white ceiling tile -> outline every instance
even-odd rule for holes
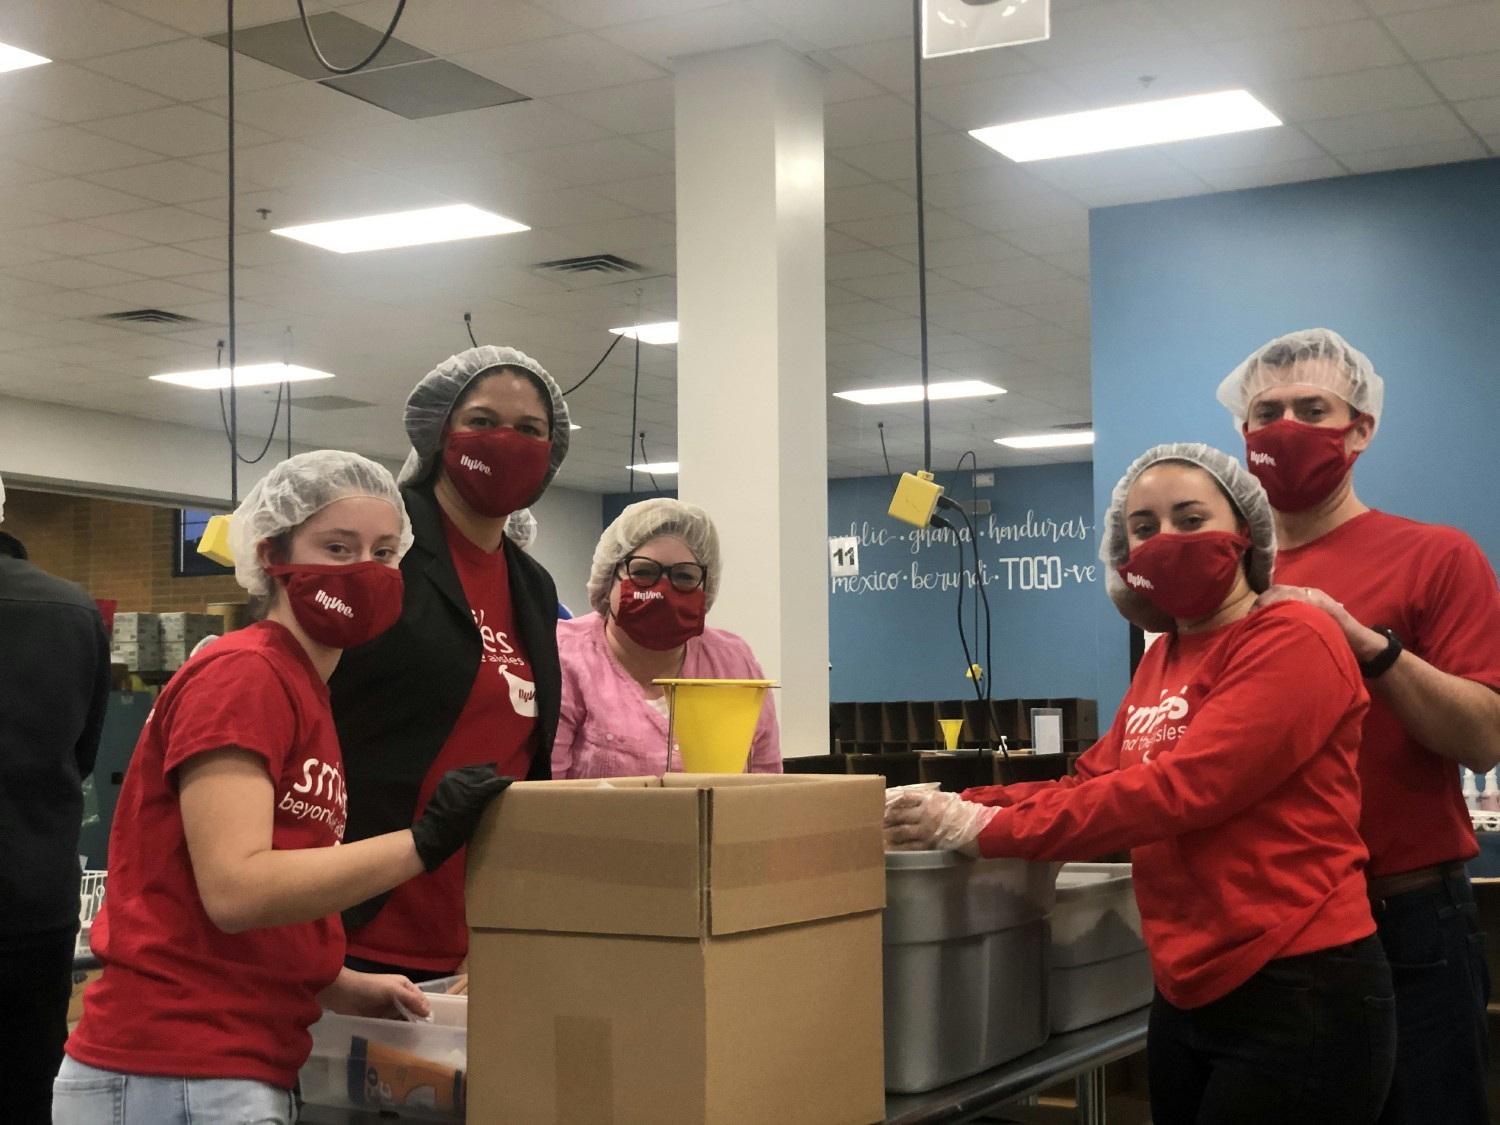
[[[1015,164],[1004,162],[998,166],[953,173],[926,176],[925,194],[928,205],[943,208],[978,204],[1003,199],[1046,194],[1052,190],[1049,185]],[[902,182],[901,189],[914,191],[914,187]],[[971,142],[977,147],[983,147],[971,138]]]
[[[1031,73],[1013,75],[976,83],[942,87],[924,93],[924,113],[953,128],[964,130],[1093,108],[1083,97],[1071,91],[1049,74]]]
[[[563,186],[556,179],[533,169],[522,167],[512,160],[497,156],[485,156],[465,163],[440,164],[404,170],[398,174],[399,178],[442,193],[449,197],[503,212],[517,196],[555,190]]]
[[[362,170],[395,171],[426,167],[450,161],[453,157],[455,138],[451,131],[435,128],[426,121],[407,121],[391,115],[389,120],[377,126],[319,134],[315,143],[320,151]],[[308,148],[313,146],[305,143],[299,147]]]
[[[1217,191],[1236,190],[1317,179],[1338,177],[1347,174],[1346,168],[1332,158],[1324,156],[1281,164],[1258,166],[1245,166],[1201,171],[1202,177]]]
[[[726,0],[548,0],[546,7],[557,16],[581,27],[597,28],[687,14],[721,5]]]
[[[1267,106],[1285,120],[1303,122],[1390,109],[1398,109],[1431,104],[1438,101],[1438,95],[1415,66],[1407,65],[1310,78],[1266,88],[1260,95]],[[1283,130],[1261,130],[1260,133],[1275,133]]]
[[[110,0],[116,7],[194,35],[214,34],[224,30],[225,12],[222,6],[197,0]],[[236,27],[248,27],[287,18],[284,0],[236,0]],[[321,7],[340,7],[348,0],[326,0]]]
[[[1384,23],[1402,47],[1419,61],[1500,51],[1500,5],[1489,1],[1388,16]]]
[[[596,185],[594,191],[607,198],[644,213],[655,214],[673,211],[676,204],[676,184],[674,175],[664,175],[635,179],[626,179],[612,183]]]
[[[1500,95],[1500,51],[1492,53],[1433,61],[1423,65],[1422,69],[1443,96],[1453,101]]]
[[[3,194],[6,204],[15,203],[63,219],[84,219],[150,207],[150,201],[77,179],[59,179],[38,182],[10,188]]]
[[[68,256],[84,256],[124,249],[145,247],[149,245],[141,240],[84,223],[67,222],[35,227],[31,227],[13,232],[7,240],[26,246],[32,246],[56,254]]]
[[[512,157],[517,163],[541,172],[571,186],[582,187],[624,179],[629,179],[671,173],[672,161],[627,138],[617,137],[609,140],[596,141],[517,153]]]
[[[1007,235],[1007,241],[1024,252],[1037,255],[1062,253],[1088,249],[1088,225],[1086,219],[1073,222],[1013,231]]]
[[[52,260],[58,256],[54,253],[4,240],[0,240],[0,271],[15,265],[29,264],[35,262]]]
[[[673,156],[675,152],[675,132],[670,130],[637,135],[634,140],[664,155]]]
[[[106,139],[73,126],[59,126],[12,135],[4,142],[7,157],[63,175],[70,175],[126,167],[150,162],[158,157],[152,151]]]
[[[866,79],[894,92],[908,94],[914,89],[912,40],[909,32],[901,37],[834,50],[831,56]],[[923,91],[944,86],[980,82],[1034,70],[1034,65],[1019,52],[1011,50],[987,50],[922,61]]]
[[[1315,140],[1336,156],[1408,146],[1471,139],[1471,134],[1451,109],[1442,105],[1366,114],[1311,123],[1305,127]]]
[[[465,147],[464,156],[472,155],[475,149],[501,154],[607,139],[612,135],[604,128],[557,107],[549,101],[528,101],[441,116],[428,120],[432,127],[455,135]],[[666,148],[660,148],[650,140],[658,134],[647,134],[634,138],[656,151],[673,152],[672,133],[668,129]]]
[[[1450,141],[1424,144],[1394,149],[1361,152],[1345,155],[1342,159],[1354,172],[1360,173],[1416,167],[1477,159],[1490,155],[1481,143],[1471,138],[1461,138]]]
[[[55,174],[45,169],[37,168],[14,161],[0,158],[0,189],[6,188],[53,178]]]
[[[216,269],[217,264],[214,260],[173,247],[156,246],[145,248],[93,255],[92,260],[100,264],[151,277],[173,277]]]
[[[1029,285],[1067,280],[1063,271],[1037,257],[1020,256],[1006,259],[937,269],[938,274],[966,288],[985,290],[1014,285]]]
[[[570,188],[561,190],[518,196],[512,209],[516,219],[538,229],[552,229],[584,223],[627,218],[634,214],[629,208],[588,189]]]
[[[138,111],[166,105],[168,99],[69,63],[54,63],[46,66],[0,74],[0,98],[8,105],[58,122],[74,123],[96,117]]]
[[[660,68],[591,34],[575,33],[453,55],[452,62],[534,98],[643,81],[662,76]]]
[[[236,155],[237,175],[243,182],[265,187],[277,187],[312,180],[320,180],[357,175],[364,170],[358,163],[327,151],[326,141],[336,142],[347,134],[331,132],[314,144],[285,140],[256,145],[238,145]],[[225,160],[223,152],[194,156],[189,163],[209,170],[218,176],[224,176]]]
[[[1209,192],[1212,188],[1200,177],[1185,170],[1176,174],[1154,179],[1114,184],[1097,184],[1076,189],[1073,194],[1091,208],[1185,197]]]
[[[222,46],[199,38],[184,38],[148,47],[89,58],[81,64],[92,71],[119,79],[176,101],[198,101],[224,95],[227,91],[227,52]],[[300,81],[293,74],[241,54],[236,59],[236,94]],[[141,106],[117,105],[109,115],[128,112]],[[91,116],[107,115],[102,111]]]
[[[287,138],[305,137],[325,131],[374,127],[389,123],[393,116],[390,112],[314,82],[300,82],[292,84],[237,94],[236,116],[237,126]],[[201,109],[220,118],[228,112],[225,98],[216,97],[200,101]],[[274,138],[252,132],[260,140],[251,140],[242,133],[242,144],[262,143]]]
[[[745,0],[748,7],[785,28],[804,43],[795,45],[830,49],[911,35],[912,8],[903,0],[825,0],[816,4],[803,0]]]
[[[915,260],[915,244],[917,229],[915,205],[913,200],[904,213],[838,224],[837,230],[869,245],[884,248],[903,247],[910,243],[911,253],[900,250],[895,251],[910,260]],[[980,237],[979,231],[943,212],[928,209],[926,225],[926,235],[928,244]]]
[[[1224,89],[1236,84],[1227,65],[1198,46],[1170,50],[1159,48],[1135,49],[1123,52],[1117,57],[1098,58],[1086,64],[1057,69],[1049,72],[1050,76],[1093,107],[1117,105]]]
[[[202,302],[212,296],[203,290],[162,279],[144,279],[91,289],[90,293],[113,301],[123,307],[143,307],[174,308]],[[238,317],[240,310],[240,302],[236,301],[236,312]]]
[[[1416,11],[1465,3],[1467,0],[1364,0],[1365,5],[1374,15],[1381,16],[1406,12]]]
[[[1038,67],[1056,68],[1079,64],[1131,50],[1175,50],[1193,45],[1193,40],[1177,21],[1170,19],[1155,0],[1115,0],[1115,2],[1074,9],[1062,9],[1052,14],[1051,39],[1014,48]],[[1275,2],[1271,0],[1255,0],[1259,3]]]
[[[1231,135],[1180,142],[1165,149],[1176,163],[1196,173],[1227,168],[1283,164],[1324,155],[1323,150],[1296,127],[1284,126]]]
[[[90,318],[121,310],[118,302],[98,295],[81,292],[63,292],[20,299],[14,303],[32,314],[64,318]]]
[[[1193,33],[1209,41],[1270,34],[1287,35],[1310,27],[1360,19],[1367,14],[1357,0],[1255,0],[1252,4],[1238,0],[1162,0],[1163,7]]]
[[[1482,135],[1492,135],[1500,132],[1500,96],[1461,102],[1454,107],[1465,121],[1477,132]]]
[[[825,154],[824,169],[825,189],[832,189],[872,183],[872,176],[849,165],[832,156]]]
[[[197,201],[227,195],[227,182],[223,176],[182,160],[150,163],[84,176],[90,182],[123,191],[161,204],[177,204]]]
[[[924,130],[923,161],[926,175],[935,176],[957,171],[998,168],[1010,163],[963,132],[936,132]],[[837,153],[840,159],[880,179],[912,179],[915,173],[914,143],[909,136],[897,140],[868,145],[843,148]]]
[[[1010,231],[1077,221],[1086,214],[1087,208],[1076,200],[1062,193],[1007,199],[983,204],[949,208],[950,212],[958,218],[982,229],[1004,234]]]
[[[189,105],[174,105],[137,113],[98,119],[85,123],[82,127],[97,135],[173,157],[182,157],[227,150],[227,119]],[[253,145],[274,139],[255,128],[238,123],[236,135],[236,144]]]
[[[1150,179],[1168,177],[1183,170],[1170,156],[1176,146],[1165,145],[1112,152],[1073,156],[1034,162],[1029,169],[1034,176],[1066,192],[1084,188],[1138,182]]]
[[[621,136],[674,128],[675,114],[674,85],[672,78],[661,78],[600,90],[590,90],[562,95],[549,99],[550,103]]]
[[[673,15],[624,23],[599,31],[600,38],[664,67],[671,68],[673,60],[694,54],[723,50],[781,39],[784,34],[777,25],[738,2],[724,3],[720,0],[708,0],[714,6],[702,6]]]
[[[567,230],[568,236],[585,245],[594,245],[610,252],[620,251],[633,252],[656,247],[672,247],[675,243],[675,225],[652,216],[645,215],[578,225]]]
[[[1032,305],[1053,303],[1063,301],[1088,299],[1089,291],[1087,283],[1077,277],[1068,277],[1061,280],[1003,285],[983,290],[984,293],[1007,307],[1025,308]],[[1062,270],[1056,256],[1049,256],[1048,263]]]
[[[64,3],[8,4],[5,13],[5,41],[55,60],[71,60],[178,38],[180,32],[98,0],[68,0]]]
[[[444,56],[477,49],[565,34],[576,29],[560,11],[544,11],[536,5],[509,0],[484,0],[482,19],[476,19],[473,0],[424,0],[406,7],[396,33],[396,38],[437,55]],[[389,21],[393,10],[391,0],[367,0],[342,7],[341,13],[382,30]]]
[[[912,213],[915,207],[914,197],[885,184],[869,184],[854,187],[831,189],[826,192],[825,207],[826,220],[831,223],[838,223]]]
[[[825,138],[828,149],[835,151],[848,147],[911,138],[914,127],[913,109],[906,103],[891,94],[876,97],[835,103],[825,108]]]
[[[940,270],[958,266],[970,266],[983,263],[996,263],[1026,256],[1025,252],[1010,243],[995,236],[976,232],[965,237],[948,239],[940,238],[928,242],[926,256],[929,270]],[[917,259],[917,245],[913,244],[890,247],[891,252],[914,264]]]
[[[47,283],[9,276],[0,276],[0,300],[10,303],[26,298],[59,292],[57,287]]]
[[[1303,30],[1296,34],[1257,37],[1214,44],[1212,50],[1249,83],[1272,84],[1317,76],[1399,65],[1408,61],[1379,24],[1375,20],[1366,19]]]

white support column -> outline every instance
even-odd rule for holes
[[[704,507],[716,521],[723,543],[724,579],[710,623],[745,636],[769,675],[782,684],[779,701],[783,754],[795,756],[826,752],[828,744],[828,644],[826,354],[824,272],[823,75],[813,64],[775,44],[768,44],[678,59],[676,98],[678,317],[678,452],[681,496]]]

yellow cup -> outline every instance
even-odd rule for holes
[[[737,773],[744,772],[767,690],[777,685],[767,680],[660,679],[653,681],[664,688],[668,701],[671,730],[682,760],[684,773]]]
[[[938,721],[943,733],[945,748],[950,751],[957,750],[963,724],[963,719],[939,719]]]

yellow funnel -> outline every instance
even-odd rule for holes
[[[963,725],[963,719],[939,719],[938,721],[943,733],[945,748],[951,752],[957,749]]]
[[[653,682],[664,687],[669,706],[669,727],[682,759],[684,773],[739,773],[744,771],[767,690],[777,685],[768,680],[694,679],[658,679]]]

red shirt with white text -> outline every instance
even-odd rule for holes
[[[969,790],[965,798],[1004,806],[978,837],[982,853],[1046,860],[1076,860],[1133,848],[1134,886],[1157,987],[1179,1008],[1194,1008],[1225,996],[1271,960],[1344,944],[1375,932],[1362,874],[1367,854],[1358,833],[1360,801],[1355,759],[1367,698],[1356,663],[1341,632],[1326,613],[1300,603],[1282,603],[1205,634],[1164,636],[1147,651],[1108,733],[1076,763],[1076,776],[1053,782]]]
[[[442,776],[452,768],[494,762],[501,776],[525,777],[536,748],[536,691],[531,666],[515,630],[504,549],[489,553],[472,543],[443,515],[447,544],[483,645],[481,665],[462,713],[424,780],[415,809],[419,818]],[[366,925],[349,934],[350,953],[376,962],[437,972],[454,971],[468,952],[468,932],[464,906],[466,849],[462,849],[435,871],[422,874],[396,888],[378,914]]]
[[[263,758],[274,785],[273,849],[332,847],[342,840],[347,804],[341,759],[325,686],[296,638],[277,622],[261,622],[225,637],[186,663],[163,689],[141,735],[121,790],[111,832],[106,900],[91,932],[91,944],[105,971],[85,994],[83,1018],[66,1047],[69,1054],[87,1065],[133,1074],[257,1080],[290,1090],[312,1046],[306,1029],[322,1014],[316,996],[338,977],[344,955],[343,929],[337,914],[312,922],[225,934],[208,918],[198,894],[178,800],[178,768],[198,754],[233,747]]]

